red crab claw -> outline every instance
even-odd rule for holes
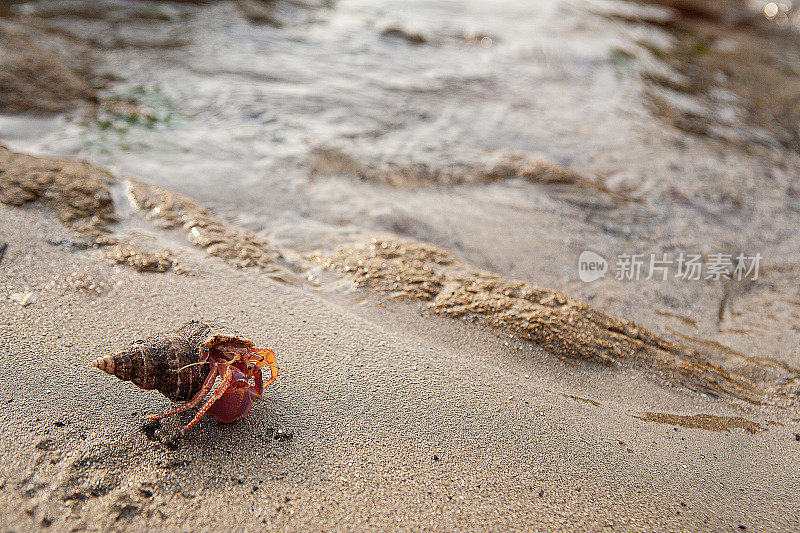
[[[217,420],[224,423],[237,421],[248,414],[252,406],[252,398],[260,398],[264,388],[277,379],[279,371],[274,352],[267,348],[250,348],[250,357],[242,360],[237,357],[230,359],[223,357],[211,358],[209,372],[201,390],[187,403],[175,409],[159,415],[152,415],[148,418],[156,419],[182,412],[201,404],[212,388],[218,375],[223,379],[193,419],[183,430],[183,433],[193,426],[208,412]],[[270,379],[264,382],[262,376],[261,367],[270,366]],[[254,379],[254,386],[248,383],[251,375]]]
[[[265,348],[252,348],[253,352],[261,357],[255,364],[260,368],[269,365],[270,369],[270,379],[266,382],[260,388],[266,387],[276,380],[279,374],[279,370],[276,359],[276,355],[271,349]]]
[[[252,397],[251,388],[245,375],[234,368],[234,380],[221,397],[213,403],[208,412],[218,421],[224,423],[230,423],[238,420],[247,415],[252,406],[251,395]]]

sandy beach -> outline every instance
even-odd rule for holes
[[[654,382],[637,371],[566,362],[509,336],[421,313],[417,305],[390,304],[367,293],[338,298],[244,273],[185,249],[180,255],[192,275],[142,273],[113,265],[97,251],[71,248],[72,235],[37,211],[3,209],[2,241],[13,243],[4,260],[2,283],[11,290],[33,290],[34,300],[24,308],[9,301],[2,307],[3,384],[3,529],[10,530],[50,526],[58,530],[83,529],[255,530],[265,526],[292,529],[456,529],[675,530],[796,529],[798,412],[732,404]],[[228,427],[206,419],[172,450],[162,442],[191,418],[185,414],[151,433],[143,430],[143,415],[166,409],[168,402],[156,392],[145,392],[89,367],[90,360],[133,340],[197,317],[225,320],[277,351],[280,363],[315,385],[315,389],[286,375],[274,384],[245,420]],[[722,417],[699,429],[681,420],[642,421],[648,412]],[[279,429],[293,436],[288,440],[274,439]]]
[[[0,4],[0,265],[0,531],[354,531],[800,531],[800,407],[800,315],[797,182],[800,166],[791,115],[768,119],[796,96],[796,35],[778,23],[785,14],[689,1],[574,8],[553,0],[535,17],[506,2],[476,30],[485,8],[430,2],[417,13],[356,3],[171,2],[151,9],[110,0],[96,17],[80,1],[65,7],[46,2]],[[224,425],[207,416],[182,436],[194,410],[152,424],[146,416],[175,406],[158,392],[142,390],[90,366],[91,361],[159,331],[174,330],[189,320],[221,321],[275,353],[283,373],[241,421]],[[592,249],[610,259],[621,254],[763,254],[761,277],[750,280],[600,279],[580,280],[578,255]],[[758,76],[772,83],[774,98],[756,99]],[[695,74],[703,69],[726,71],[728,77]]]

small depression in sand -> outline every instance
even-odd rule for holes
[[[755,422],[739,417],[725,417],[713,415],[701,414],[691,416],[674,414],[647,412],[640,415],[631,415],[635,418],[647,421],[693,429],[702,429],[712,431],[725,432],[729,432],[733,429],[741,429],[754,434],[767,429]]]

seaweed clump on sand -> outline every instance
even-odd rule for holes
[[[96,101],[96,95],[94,90],[81,74],[52,54],[35,45],[27,36],[15,30],[7,23],[0,21],[0,112],[12,114],[29,112],[39,114],[56,113],[79,107],[83,103]]]
[[[397,297],[426,301],[432,312],[453,318],[469,317],[536,343],[559,357],[611,364],[627,361],[639,367],[646,367],[664,377],[697,390],[713,394],[726,393],[738,398],[755,403],[767,402],[770,391],[783,394],[784,382],[764,387],[737,373],[733,373],[712,362],[698,351],[665,339],[630,321],[613,317],[557,291],[534,286],[469,267],[450,252],[428,244],[394,240],[390,241],[373,239],[369,244],[342,250],[330,256],[315,255],[315,259],[326,269],[334,269],[354,275],[356,284]]]
[[[0,203],[16,206],[21,206],[30,202],[39,202],[45,204],[56,216],[61,223],[79,233],[95,237],[109,233],[109,225],[116,221],[113,202],[109,186],[114,180],[111,174],[89,163],[63,159],[37,157],[10,151],[4,146],[0,144]]]

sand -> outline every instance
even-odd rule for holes
[[[417,302],[389,300],[382,293],[354,287],[346,274],[334,290],[275,279],[253,267],[240,269],[188,242],[175,241],[170,252],[189,274],[141,272],[117,263],[57,222],[40,202],[20,207],[0,206],[0,241],[8,243],[0,274],[4,300],[0,310],[3,398],[0,491],[2,529],[171,530],[339,529],[444,530],[734,530],[738,528],[780,530],[799,529],[797,500],[798,411],[698,393],[625,363],[614,366],[560,357],[502,330],[438,316]],[[224,320],[252,339],[275,349],[279,363],[305,381],[283,374],[242,422],[226,426],[206,418],[180,441],[173,438],[192,415],[183,414],[155,429],[146,425],[143,415],[167,409],[171,404],[156,392],[146,392],[90,367],[88,362],[131,341],[195,318]],[[26,306],[7,298],[13,293],[31,293]]]
[[[6,21],[0,21],[0,37],[3,43],[3,53],[0,57],[0,113],[21,113],[26,112],[39,114],[65,111],[96,100],[95,90],[87,81],[85,72],[81,72],[55,55],[38,47],[30,36],[25,35],[24,29]]]

